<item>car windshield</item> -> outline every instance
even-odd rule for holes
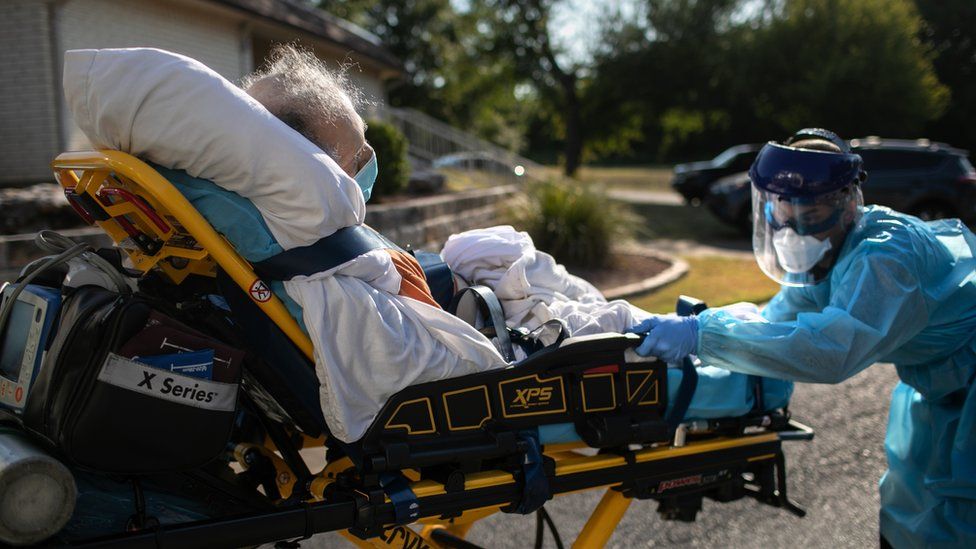
[[[724,166],[728,164],[738,155],[747,150],[743,147],[739,146],[735,146],[727,149],[712,159],[712,163],[717,166]]]
[[[967,158],[961,155],[959,158],[960,167],[961,166],[965,173],[970,174],[976,172],[973,166]]]

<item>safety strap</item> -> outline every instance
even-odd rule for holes
[[[413,522],[419,518],[420,506],[418,498],[410,487],[410,481],[400,471],[392,471],[379,474],[378,478],[380,486],[393,505],[396,524],[405,524]],[[346,443],[337,439],[332,439],[334,445],[331,449],[337,450],[351,459],[357,467],[362,468],[363,464],[363,454],[361,445],[356,443]],[[333,460],[340,456],[327,456]]]
[[[513,512],[521,514],[529,514],[542,507],[552,496],[548,478],[545,472],[543,455],[537,429],[520,431],[519,437],[526,447],[522,465],[522,473],[523,485],[522,496],[518,504],[514,507]]]
[[[515,361],[515,354],[505,321],[504,314],[500,303],[491,289],[485,286],[475,285],[460,290],[453,298],[447,310],[451,313],[465,320],[474,327],[474,318],[468,317],[468,313],[463,307],[468,303],[465,299],[473,299],[479,313],[487,324],[480,330],[487,337],[496,337],[502,354],[506,361],[511,362]],[[457,313],[461,307],[461,314]]]
[[[325,237],[310,245],[291,249],[253,264],[254,271],[265,280],[289,280],[297,276],[306,276],[332,269],[368,252],[378,249],[401,249],[376,231],[365,224],[341,228],[331,235]]]
[[[764,390],[763,379],[761,376],[749,375],[748,380],[754,396],[754,404],[753,411],[757,413],[761,413],[766,411],[766,408],[764,400]]]
[[[550,319],[533,330],[529,330],[523,327],[513,329],[508,332],[513,345],[519,346],[527,355],[531,355],[541,350],[551,346],[560,344],[563,340],[569,337],[570,330],[566,322],[561,319]]]
[[[682,379],[670,411],[667,416],[666,421],[669,427],[669,431],[673,435],[684,418],[696,390],[698,381],[698,374],[693,360],[686,356],[681,361]],[[703,301],[684,295],[679,295],[676,306],[676,313],[680,316],[691,316],[699,313],[707,307]]]
[[[454,280],[453,273],[447,264],[438,253],[417,250],[411,251],[423,270],[434,300],[445,310],[449,307],[456,290]]]
[[[408,479],[401,472],[387,472],[379,476],[380,485],[393,504],[396,524],[407,524],[416,521],[420,514],[420,505],[417,497],[410,487]]]
[[[669,427],[669,432],[674,433],[679,425],[684,419],[697,387],[698,379],[698,374],[695,365],[690,357],[685,357],[682,361],[682,379],[670,411],[667,416],[666,421]]]

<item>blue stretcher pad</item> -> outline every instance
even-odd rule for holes
[[[698,366],[697,370],[698,374],[698,383],[693,397],[685,416],[685,420],[730,418],[743,416],[754,410],[756,403],[752,385],[757,378],[711,366]],[[762,378],[763,411],[772,410],[787,406],[793,391],[793,382],[768,378]],[[580,440],[572,423],[539,426],[540,441],[544,444],[566,443]],[[669,368],[668,373],[669,413],[676,398],[683,374],[681,370],[676,368]]]

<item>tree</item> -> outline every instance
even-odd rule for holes
[[[475,8],[460,11],[448,0],[391,0],[383,2],[360,0],[329,1],[319,0],[318,5],[333,14],[356,23],[379,37],[390,52],[403,61],[406,74],[404,79],[389,85],[389,101],[393,106],[414,108],[490,140],[516,150],[521,146],[525,125],[525,107],[515,97],[516,76],[512,64],[505,58],[493,54],[494,40],[488,29],[481,25],[482,16]]]
[[[676,0],[648,0],[648,21],[634,34],[613,37],[621,45],[597,59],[593,88],[610,89],[629,74],[626,90],[637,98],[616,91],[619,103],[636,112],[630,118],[640,118],[644,140],[630,139],[635,147],[649,146],[668,158],[714,153],[730,144],[781,138],[804,126],[826,126],[845,136],[878,135],[897,137],[917,136],[927,123],[941,116],[948,94],[933,70],[931,50],[916,38],[922,23],[910,0],[769,0],[758,8],[734,1]]]
[[[563,132],[564,173],[570,176],[574,175],[582,160],[584,140],[579,86],[581,66],[575,63],[558,59],[560,53],[554,44],[550,34],[549,21],[555,0],[482,0],[474,3],[482,15],[492,14],[490,24],[496,28],[496,54],[506,55],[514,62],[518,74],[527,78],[533,83],[539,96],[557,103],[562,116]]]
[[[824,126],[848,136],[867,134],[891,136],[910,136],[920,131],[927,122],[941,115],[946,103],[947,91],[939,82],[933,69],[929,50],[916,39],[922,22],[910,0],[792,0],[783,4],[782,14],[757,31],[752,42],[746,45],[749,55],[743,62],[748,79],[750,101],[747,110],[763,121],[764,130],[784,135],[804,126]]]
[[[976,29],[976,3],[971,0],[915,0],[916,5],[923,19],[920,36],[931,49],[934,55],[933,64],[939,79],[949,88],[951,97],[944,115],[931,123],[928,128],[933,137],[970,150],[976,150],[976,127],[972,124],[976,116]]]

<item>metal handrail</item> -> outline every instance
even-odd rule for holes
[[[541,166],[535,162],[495,144],[458,129],[444,122],[413,109],[386,107],[380,107],[375,110],[376,116],[391,123],[399,129],[407,139],[410,155],[430,162],[447,155],[465,152],[477,153],[504,163],[523,167],[527,176],[539,176]]]

